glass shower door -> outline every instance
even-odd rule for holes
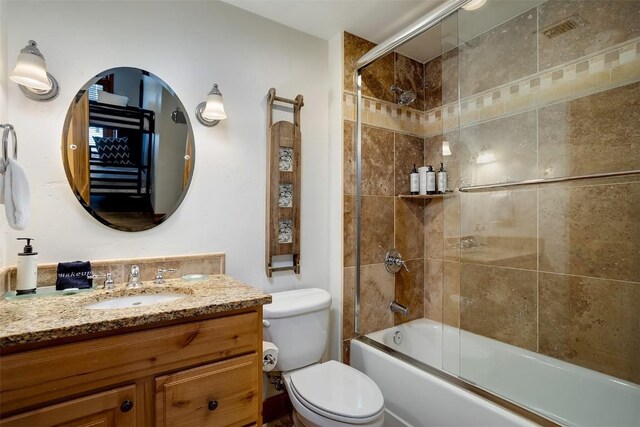
[[[640,168],[640,24],[640,1],[574,1],[550,0],[529,2],[512,1],[490,2],[480,10],[458,12],[459,58],[459,137],[455,145],[462,190],[459,194],[459,217],[452,211],[450,220],[459,222],[459,376],[562,423],[581,425],[633,425],[637,405],[629,404],[640,396],[640,263],[640,178],[636,175],[484,190],[473,186],[636,170]]]

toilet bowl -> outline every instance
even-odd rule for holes
[[[381,391],[373,381],[365,375],[351,367],[335,361],[330,361],[325,363],[314,365],[291,372],[283,374],[284,382],[294,409],[293,419],[296,427],[345,427],[349,426],[372,427],[378,427],[383,425],[384,417],[384,401]]]
[[[320,289],[303,289],[272,294],[272,303],[263,307],[264,340],[273,342],[279,350],[275,369],[283,372],[283,380],[294,409],[293,417],[296,427],[344,427],[351,426],[374,427],[382,426],[384,419],[384,400],[381,392],[375,382],[359,371],[347,365],[334,361],[319,363],[325,350],[328,336],[329,313],[331,298],[328,292]]]

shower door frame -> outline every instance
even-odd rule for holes
[[[377,349],[441,379],[490,401],[502,407],[542,426],[548,426],[561,427],[557,423],[513,401],[495,394],[491,391],[469,382],[463,378],[420,361],[376,341],[366,336],[360,332],[361,285],[361,238],[362,214],[362,111],[362,71],[378,59],[392,52],[398,47],[435,26],[461,9],[469,0],[447,0],[446,2],[406,28],[377,45],[355,61],[355,78],[357,95],[356,102],[356,127],[355,131],[356,147],[356,215],[355,279],[354,318],[355,333],[353,338]]]

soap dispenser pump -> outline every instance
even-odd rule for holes
[[[31,244],[32,238],[19,238],[16,240],[26,240],[26,244],[24,247],[23,252],[18,253],[17,264],[17,275],[16,294],[21,295],[35,293],[37,285],[37,267],[38,253],[33,251],[33,247]]]

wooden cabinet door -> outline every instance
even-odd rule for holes
[[[48,426],[73,427],[132,427],[136,426],[136,410],[139,405],[135,405],[135,385],[124,387],[103,392],[76,399],[0,420],[0,427],[44,427]]]
[[[156,378],[155,382],[156,400],[155,410],[157,427],[243,426],[255,423],[259,420],[259,405],[262,397],[258,395],[258,381],[261,381],[261,372],[258,368],[258,356],[254,353],[249,355],[238,357]]]

